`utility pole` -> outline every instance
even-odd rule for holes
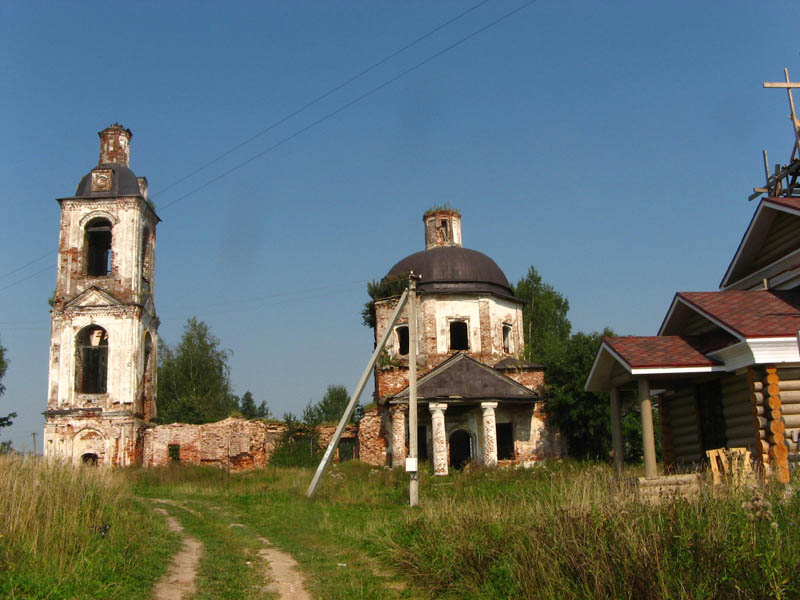
[[[409,455],[406,460],[406,469],[410,475],[410,485],[409,490],[411,507],[417,506],[419,502],[418,457],[417,395],[417,299],[416,288],[417,278],[412,270],[409,274],[408,301],[409,349],[409,408],[408,412],[409,434]]]
[[[343,431],[352,414],[369,377],[373,372],[374,367],[389,338],[393,331],[393,327],[406,303],[408,296],[408,291],[404,291],[400,297],[383,335],[377,344],[357,385],[343,415],[306,492],[306,496],[310,498],[314,496],[316,490],[337,446]]]
[[[33,442],[33,454],[35,457],[36,453],[36,432],[32,432]]]

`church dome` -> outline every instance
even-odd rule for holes
[[[441,246],[414,253],[395,264],[387,274],[385,279],[404,275],[412,270],[422,277],[417,286],[421,291],[459,294],[464,293],[487,292],[502,297],[515,299],[506,276],[494,261],[483,253],[458,246]]]
[[[74,198],[81,198],[114,197],[123,196],[136,196],[141,195],[140,185],[137,177],[130,168],[122,165],[114,164],[102,164],[93,170],[109,170],[113,172],[109,189],[102,191],[92,191],[91,181],[92,172],[88,173],[82,177],[79,183]]]

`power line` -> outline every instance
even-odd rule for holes
[[[160,210],[164,210],[174,205],[182,200],[215,183],[301,135],[309,130],[367,98],[386,87],[420,68],[491,28],[538,1],[530,0],[511,11],[417,63],[407,69],[316,120],[240,163],[166,204]]]
[[[15,269],[4,274],[0,275],[0,279],[4,278],[20,271],[31,265],[32,265],[46,257],[51,255],[53,251],[49,251],[21,266]]]
[[[31,274],[8,285],[2,288],[0,288],[0,292],[2,292],[21,283],[30,279],[37,275],[49,270],[56,266],[55,264],[51,264]]]
[[[205,163],[193,171],[156,192],[151,196],[154,198],[206,169],[227,156],[301,113],[382,65],[477,9],[490,0],[481,0],[481,1],[453,17],[379,60],[370,66],[318,96],[287,115],[219,155],[215,158]],[[50,255],[49,252],[5,274],[0,275],[1,279],[20,271]],[[26,280],[25,278],[0,290],[0,292]],[[164,206],[164,209],[169,207],[185,197],[185,195],[177,200]]]
[[[318,96],[282,118],[274,122],[258,132],[209,161],[205,163],[190,173],[156,192],[154,197],[172,188],[199,173],[215,163],[301,113],[311,107],[397,56],[475,10],[490,0],[481,0],[481,1],[400,48],[379,60],[370,66]]]

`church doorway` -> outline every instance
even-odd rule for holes
[[[449,442],[449,452],[450,466],[457,469],[463,468],[466,463],[473,459],[472,444],[472,437],[466,430],[460,429],[455,431],[450,435]]]
[[[98,455],[93,453],[86,453],[81,456],[81,461],[83,465],[92,466],[96,466],[98,463]]]

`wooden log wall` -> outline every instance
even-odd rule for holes
[[[747,376],[730,374],[722,378],[720,382],[722,394],[723,413],[725,418],[726,439],[728,448],[743,447],[760,456],[760,449],[756,448],[759,437],[759,422],[755,413],[750,382]]]
[[[800,368],[779,368],[778,372],[779,378],[779,390],[781,401],[781,416],[785,426],[784,441],[790,455],[797,455],[800,451],[800,445],[794,439],[800,437]]]
[[[676,462],[675,458],[672,429],[670,418],[671,397],[672,393],[665,393],[660,402],[660,408],[659,412],[660,420],[662,443],[662,452],[664,465],[666,472],[671,471]]]
[[[789,449],[786,443],[786,426],[783,414],[783,395],[787,395],[788,404],[797,404],[794,399],[788,400],[794,396],[789,392],[800,390],[796,377],[800,380],[800,372],[796,369],[781,369],[785,379],[784,390],[781,389],[781,378],[775,365],[770,365],[765,368],[761,384],[761,394],[763,401],[764,416],[766,423],[764,430],[766,442],[762,444],[762,453],[765,448],[769,459],[769,465],[779,482],[786,483],[789,479],[788,457]],[[791,387],[798,387],[794,391]]]
[[[664,404],[668,406],[667,412],[669,435],[669,443],[674,463],[685,464],[702,460],[699,430],[697,405],[693,386],[675,391]]]

